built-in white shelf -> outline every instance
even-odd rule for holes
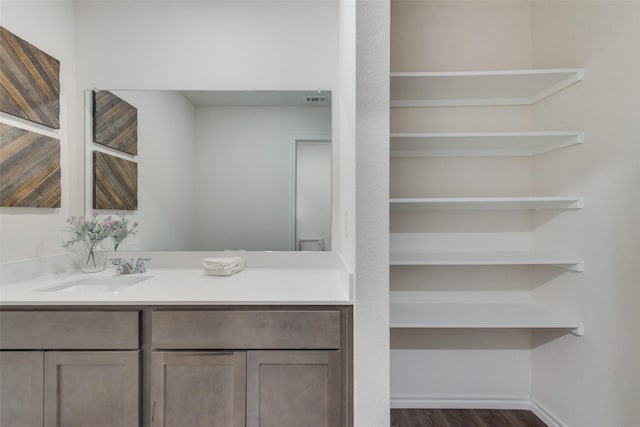
[[[584,69],[548,69],[458,72],[392,72],[390,76],[391,94],[391,107],[438,107],[461,106],[510,105],[531,105],[583,79]]]
[[[530,329],[547,328],[571,329],[575,335],[584,335],[584,326],[581,321],[569,319],[540,307],[531,304],[495,303],[391,303],[390,308],[390,328],[481,328],[485,329],[504,328],[516,329],[523,328]]]
[[[462,133],[391,133],[390,138],[390,145],[391,157],[446,157],[531,156],[582,143],[584,139],[583,133],[574,131],[549,131],[547,132],[484,132]]]
[[[552,254],[519,251],[499,252],[482,251],[478,252],[403,252],[395,251],[390,253],[390,265],[394,266],[409,265],[440,266],[490,266],[513,265],[542,265],[562,267],[570,270],[580,272],[584,270],[584,261],[580,258],[560,256]]]
[[[396,198],[390,199],[390,208],[393,210],[521,210],[554,209],[581,209],[584,205],[583,197],[477,197],[475,198]]]

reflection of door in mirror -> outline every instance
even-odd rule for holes
[[[331,246],[331,145],[330,140],[296,139],[296,180],[295,184],[296,192],[295,198],[296,202],[295,223],[296,230],[295,237],[295,249],[305,251],[319,251],[328,250]]]
[[[132,220],[140,223],[139,233],[127,242],[126,250],[173,250],[214,251],[225,250],[274,251],[300,250],[299,239],[306,240],[304,250],[322,248],[330,252],[331,202],[331,93],[326,91],[223,91],[118,90],[111,92],[138,109],[138,156],[127,158],[138,163],[138,209],[131,212]],[[301,183],[298,191],[301,204],[297,211],[305,213],[296,225],[296,141],[306,144],[316,143],[325,148],[325,167],[309,184]],[[93,185],[92,152],[99,151],[118,156],[130,156],[93,142],[91,100],[90,96],[87,100],[86,149],[87,214],[92,215]],[[302,160],[301,173],[312,173],[313,169]],[[316,196],[323,198],[323,202],[312,202]],[[98,210],[102,215],[113,212]],[[311,226],[323,222],[323,227]],[[296,237],[296,227],[301,234]]]

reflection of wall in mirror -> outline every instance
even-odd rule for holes
[[[291,137],[295,135],[331,135],[331,107],[194,107],[181,93],[169,91],[116,91],[117,95],[138,107],[139,135],[139,208],[134,218],[141,224],[139,233],[127,243],[130,250],[215,250],[234,249],[257,250],[292,250],[291,186],[292,174]],[[328,239],[325,247],[331,248]]]
[[[194,136],[195,107],[177,91],[114,91],[117,95],[138,108],[138,154],[137,159],[139,166],[138,187],[138,208],[133,218],[140,223],[139,232],[125,242],[129,249],[142,250],[192,250],[194,238],[194,218],[193,209],[195,197],[194,180],[195,145]]]
[[[267,250],[292,250],[292,212],[291,190],[293,170],[291,151],[291,137],[297,135],[331,135],[331,108],[327,107],[212,107],[197,109],[196,117],[197,161],[197,178],[196,222],[198,229],[195,247],[199,250],[226,249]],[[329,169],[328,184],[331,182]]]

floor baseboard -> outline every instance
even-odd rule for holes
[[[538,401],[529,397],[496,396],[449,395],[391,395],[391,409],[494,409],[517,410],[529,410],[532,412],[549,427],[569,427]]]
[[[530,401],[530,410],[544,422],[550,427],[569,427],[561,421],[551,412],[535,399],[532,398]]]
[[[438,409],[522,409],[529,410],[531,402],[529,397],[497,396],[491,396],[451,395],[391,395],[391,409],[421,409],[419,408]]]

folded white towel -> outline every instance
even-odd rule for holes
[[[238,268],[230,269],[204,269],[204,273],[205,275],[214,276],[229,276],[238,273],[244,269],[241,267],[236,267]]]
[[[244,269],[244,260],[239,257],[229,257],[227,258],[206,258],[202,259],[202,264],[204,268],[205,275],[229,276],[238,273]]]
[[[234,266],[240,264],[244,265],[244,260],[240,257],[225,257],[223,258],[203,258],[201,262],[205,268],[214,268],[221,267]]]

